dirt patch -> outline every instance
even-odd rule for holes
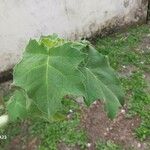
[[[27,139],[29,140],[24,141],[23,137],[19,136],[18,136],[16,137],[12,140],[10,144],[6,149],[7,150],[37,150],[38,149],[39,141],[35,136],[35,138],[31,138],[31,137]]]
[[[112,120],[108,119],[108,118],[104,110],[103,104],[99,102],[96,102],[98,103],[92,105],[89,109],[85,109],[83,114],[82,121],[82,125],[85,129],[92,144],[90,150],[95,150],[95,142],[99,140],[110,140],[117,144],[122,145],[125,149],[134,148],[137,150],[142,150],[146,148],[146,145],[137,140],[134,134],[134,129],[138,127],[140,124],[140,118],[137,116],[133,118],[127,118],[126,116],[126,112],[127,110],[125,108],[121,110],[116,119]]]
[[[147,84],[147,88],[144,90],[148,93],[150,93],[150,71],[149,73],[145,73],[145,79]]]
[[[119,72],[119,76],[122,77],[126,77],[131,76],[133,72],[137,71],[137,67],[133,65],[126,65],[122,66],[122,68]]]
[[[22,122],[20,126],[21,130],[20,134],[15,137],[13,137],[13,138],[9,144],[5,146],[7,147],[3,148],[6,150],[37,150],[40,144],[40,140],[36,137],[31,136],[29,132],[29,123],[27,121],[23,121],[25,122]]]
[[[138,50],[144,53],[149,53],[150,51],[150,34],[146,35],[148,36],[143,37],[143,41],[142,39],[141,43],[137,49]]]
[[[8,82],[1,83],[0,86],[0,96],[3,97],[1,96],[6,95],[10,92],[11,86],[12,81],[6,81]]]
[[[147,54],[150,54],[150,34],[148,34],[144,37],[143,38],[143,39],[140,44],[136,50],[140,51],[142,53],[146,54],[148,58],[150,56]],[[148,87],[147,88],[149,94],[150,91],[150,64],[148,63],[149,64],[145,64],[146,68],[149,68],[149,70],[147,71],[145,71],[144,75],[145,73],[145,79],[147,83]]]

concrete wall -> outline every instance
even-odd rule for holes
[[[145,21],[146,17],[147,7],[147,0],[0,0],[0,72],[9,68],[15,64],[20,57],[25,46],[30,38],[40,37],[40,35],[46,35],[56,33],[61,36],[66,38],[75,39],[83,37],[89,37],[97,33],[101,33],[104,29],[108,30],[112,28],[119,27],[128,24]]]

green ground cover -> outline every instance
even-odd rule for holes
[[[149,80],[145,77],[150,77],[150,51],[145,50],[146,48],[146,42],[143,46],[143,49],[139,46],[143,40],[144,37],[150,35],[150,29],[148,25],[143,25],[143,26],[132,28],[123,33],[118,33],[114,35],[103,38],[98,38],[94,43],[99,52],[109,57],[110,63],[113,68],[119,72],[120,77],[123,87],[125,91],[126,95],[125,99],[128,111],[127,117],[133,117],[138,114],[141,118],[141,124],[139,128],[135,129],[136,136],[142,141],[148,140],[146,139],[150,137],[150,95]],[[57,150],[57,143],[64,143],[72,147],[76,145],[80,147],[80,149],[87,149],[88,142],[88,138],[86,133],[84,129],[80,128],[80,107],[73,102],[68,102],[65,106],[64,111],[69,113],[71,109],[71,119],[50,124],[45,122],[34,122],[33,125],[31,120],[29,123],[28,134],[24,136],[26,138],[34,136],[40,138],[40,150]],[[0,149],[4,149],[5,145],[9,144],[12,139],[22,132],[23,132],[20,126],[23,122],[18,122],[14,124],[10,124],[6,127],[0,130],[0,135],[5,134],[8,136],[7,140],[0,141]],[[96,150],[107,150],[109,149],[116,150],[120,149],[120,147],[111,142],[101,142],[95,141],[97,146]]]
[[[122,84],[126,92],[126,99],[127,106],[129,110],[128,115],[133,115],[137,114],[142,118],[142,122],[140,127],[136,130],[136,135],[142,140],[143,140],[150,135],[150,121],[149,123],[150,117],[150,93],[149,89],[150,81],[146,80],[145,78],[145,74],[150,77],[150,49],[146,51],[146,44],[148,43],[143,43],[143,39],[150,34],[150,27],[145,25],[138,27],[129,29],[128,32],[123,33],[119,34],[113,35],[113,37],[107,37],[102,39],[98,39],[96,42],[96,48],[103,54],[108,56],[112,67],[119,72],[123,70],[129,69],[130,73],[126,76],[120,77],[122,82]],[[139,46],[142,42],[143,46],[144,47]],[[134,70],[131,68],[135,68]]]

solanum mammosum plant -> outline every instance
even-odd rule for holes
[[[49,121],[53,119],[56,114],[61,111],[62,105],[62,98],[67,95],[78,96],[83,97],[86,105],[88,106],[97,100],[101,100],[105,105],[105,109],[109,117],[113,118],[123,102],[123,93],[117,75],[114,70],[110,66],[107,57],[99,53],[90,43],[86,41],[76,42],[66,40],[58,38],[55,34],[51,36],[41,37],[39,41],[34,40],[30,40],[26,48],[21,61],[14,67],[13,76],[13,85],[16,89],[12,96],[7,104],[7,110],[10,120],[14,121],[18,119],[18,118],[22,119],[26,117],[39,117],[45,119]]]

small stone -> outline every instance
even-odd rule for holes
[[[144,78],[147,76],[143,75],[143,79]]]
[[[71,114],[68,114],[67,117],[69,119],[71,119]]]
[[[94,101],[93,104],[96,105],[97,103],[97,101]]]
[[[131,146],[134,147],[133,143]]]
[[[91,143],[87,143],[87,147],[90,148],[91,147]]]
[[[9,120],[8,115],[3,115],[1,116],[0,117],[0,127],[1,127],[5,126],[8,122],[8,118]]]
[[[148,34],[147,37],[150,37],[150,34]]]
[[[106,128],[106,131],[109,131],[109,128]]]
[[[83,97],[77,97],[75,100],[77,103],[81,105],[84,104],[84,100]]]
[[[105,131],[104,135],[106,136],[107,134]]]
[[[73,110],[70,109],[69,112],[72,113],[73,113]]]
[[[137,147],[138,146],[139,149],[141,147],[141,143],[138,143]]]
[[[142,61],[139,63],[144,64],[144,62]]]
[[[125,70],[126,66],[125,65],[122,66]]]
[[[123,108],[121,111],[122,114],[125,114],[125,110]]]
[[[111,127],[108,129],[112,130],[114,128]]]

